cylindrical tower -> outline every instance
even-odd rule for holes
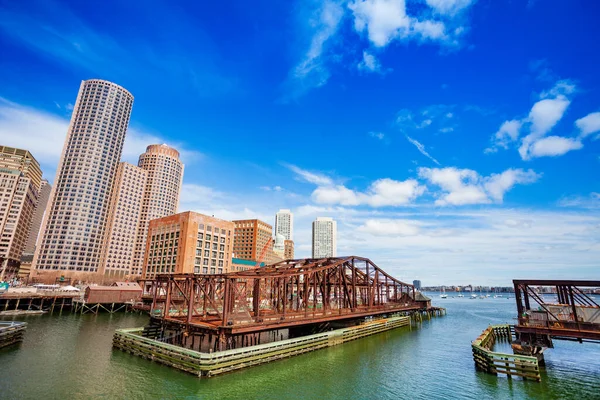
[[[183,177],[184,166],[179,157],[179,151],[165,144],[156,144],[147,146],[146,152],[140,155],[138,166],[142,168],[148,172],[146,187],[142,204],[142,208],[136,243],[133,263],[132,274],[141,275],[149,221],[177,213]]]
[[[34,258],[33,267],[40,272],[54,270],[80,272],[98,272],[106,230],[110,201],[117,169],[120,159],[134,99],[128,91],[119,85],[103,80],[93,79],[82,82],[72,116],[52,190],[51,201],[43,226],[43,236]]]

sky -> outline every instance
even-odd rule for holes
[[[46,179],[53,180],[81,80],[96,78],[112,81],[128,89],[135,98],[122,159],[134,163],[148,144],[166,143],[179,149],[186,167],[179,211],[193,210],[224,219],[259,218],[272,224],[279,208],[290,208],[294,214],[296,257],[310,257],[312,220],[321,215],[338,220],[338,255],[362,255],[405,282],[420,279],[424,284],[511,286],[511,279],[598,279],[600,254],[600,43],[600,3],[592,1],[530,0],[374,0],[178,2],[155,0],[114,1],[0,0],[0,144],[27,149],[40,161]]]

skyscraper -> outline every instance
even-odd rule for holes
[[[131,274],[135,244],[140,221],[142,203],[148,174],[146,170],[125,162],[120,162],[111,202],[106,243],[104,247],[103,270],[105,275],[121,277]]]
[[[140,155],[138,166],[147,171],[147,179],[142,204],[139,224],[136,237],[133,259],[132,274],[137,276],[142,273],[149,221],[171,215],[176,214],[178,209],[180,193],[182,185],[184,166],[179,157],[179,152],[175,149],[164,144],[147,146],[146,152]]]
[[[293,240],[293,215],[289,209],[282,209],[276,213],[275,222],[275,235],[279,234],[283,235],[285,240]]]
[[[82,273],[94,273],[100,270],[110,205],[113,187],[133,104],[133,96],[123,87],[107,81],[93,79],[82,82],[72,115],[65,142],[54,182],[49,209],[44,218],[42,239],[36,251],[33,262],[33,268],[39,272],[49,271]]]
[[[42,179],[38,198],[32,220],[31,226],[23,253],[29,255],[33,255],[43,220],[44,215],[46,211],[50,197],[52,187],[46,179]]]
[[[315,221],[312,224],[312,257],[316,258],[335,257],[337,252],[336,248],[337,244],[337,223],[332,218],[326,217],[317,217]]]
[[[5,276],[11,276],[17,273],[24,248],[27,240],[39,194],[42,173],[39,164],[29,151],[4,146],[0,146],[0,279]]]

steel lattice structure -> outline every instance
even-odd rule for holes
[[[420,309],[420,305],[413,301],[415,294],[414,286],[394,278],[366,258],[352,256],[335,258],[286,260],[266,267],[246,271],[215,275],[184,274],[176,275],[162,275],[146,283],[153,297],[151,312],[154,321],[189,334],[204,334],[217,335],[221,342],[226,342],[227,337],[257,332],[325,322]]]

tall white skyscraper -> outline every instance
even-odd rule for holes
[[[289,209],[282,209],[276,213],[275,222],[275,236],[279,234],[283,235],[285,240],[293,240],[293,215]]]
[[[104,80],[93,79],[82,82],[71,119],[53,187],[49,207],[44,219],[40,244],[36,249],[32,267],[40,272],[49,271],[81,273],[92,273],[99,272],[105,239],[110,205],[114,183],[133,104],[133,96],[121,86]]]
[[[312,257],[316,258],[335,257],[337,253],[336,246],[337,248],[337,223],[332,218],[326,217],[317,217],[315,221],[312,224]]]

